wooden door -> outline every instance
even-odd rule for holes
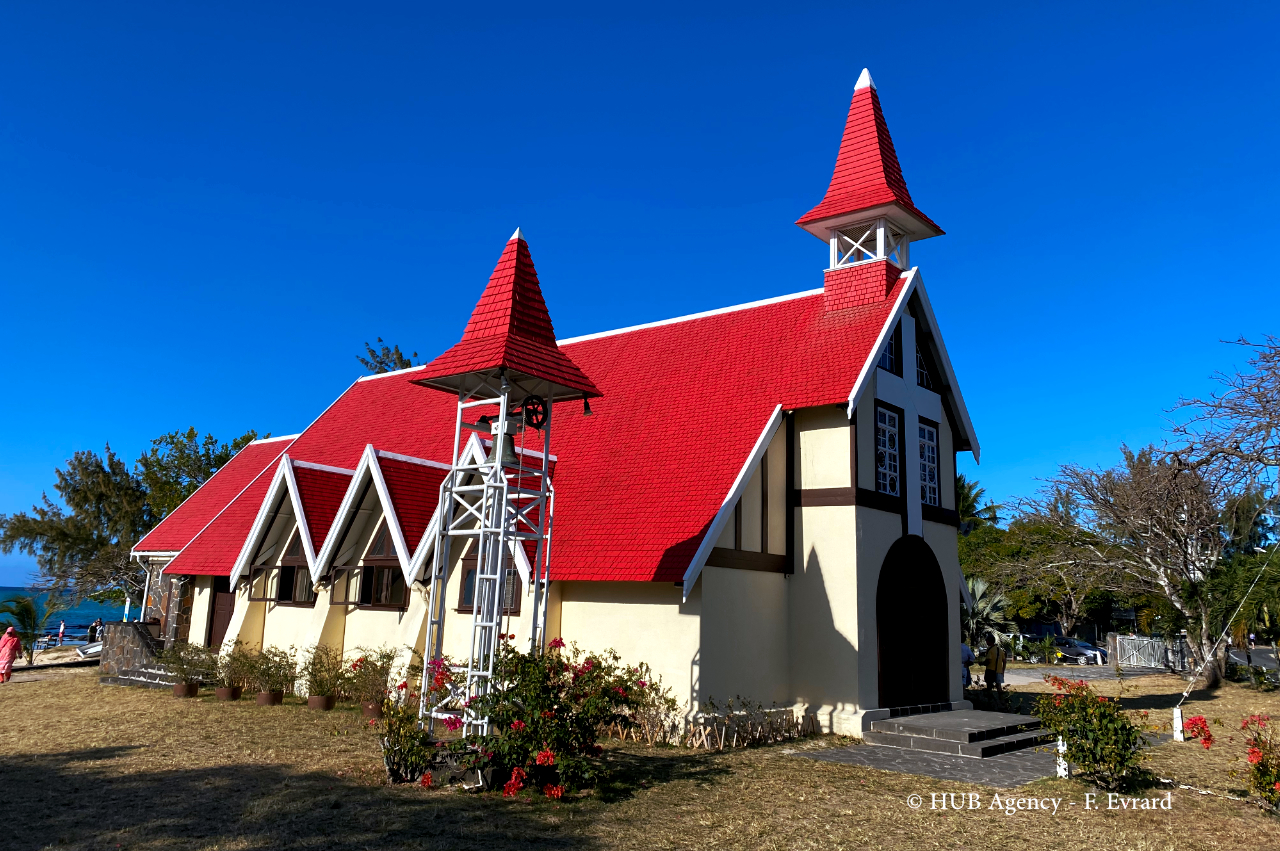
[[[224,639],[231,620],[235,602],[235,595],[231,592],[228,578],[219,577],[214,580],[212,610],[210,622],[209,646],[216,649],[220,647]]]

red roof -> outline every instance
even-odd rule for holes
[[[166,573],[179,574],[229,576],[243,545],[250,532],[262,502],[274,477],[264,470],[222,511],[190,541],[164,569]],[[282,447],[288,446],[288,442],[282,442]]]
[[[877,91],[865,69],[852,99],[838,155],[830,185],[822,201],[797,221],[798,225],[897,202],[940,234],[941,229],[913,205],[883,114]]]
[[[559,349],[527,243],[518,229],[506,245],[487,286],[472,314],[460,341],[413,376],[413,382],[448,390],[453,386],[438,380],[505,367],[511,372],[551,381],[567,391],[577,391],[589,396],[600,395],[595,384]]]
[[[189,542],[241,491],[264,470],[272,466],[290,444],[293,436],[256,441],[247,445],[190,496],[141,539],[133,549],[137,552],[178,552]]]
[[[318,553],[322,547],[345,494],[352,481],[352,474],[319,469],[294,463],[293,472],[312,544],[313,552]]]
[[[378,466],[382,473],[395,514],[406,542],[411,553],[415,551],[422,540],[438,502],[439,489],[448,471],[444,469],[386,457],[378,457]]]

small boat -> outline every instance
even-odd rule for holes
[[[83,645],[76,648],[76,652],[79,657],[83,659],[99,656],[102,650],[102,641],[95,641],[95,642]]]

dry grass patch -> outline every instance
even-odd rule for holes
[[[1084,812],[1082,783],[1045,780],[1016,794],[1064,798],[1059,813],[911,810],[907,795],[976,791],[989,803],[989,788],[805,759],[788,751],[841,744],[832,738],[721,754],[613,743],[606,749],[616,780],[593,794],[565,803],[385,785],[376,741],[356,712],[314,713],[299,705],[271,708],[172,698],[167,692],[100,686],[91,670],[0,688],[0,746],[5,754],[0,775],[11,816],[4,846],[19,851],[57,846],[87,849],[427,849],[632,848],[893,849],[946,848],[1018,849],[1117,848],[1152,849],[1280,847],[1280,822],[1247,805],[1175,791],[1173,812]]]

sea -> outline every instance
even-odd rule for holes
[[[59,612],[50,618],[46,625],[46,630],[56,635],[60,621],[66,621],[66,634],[69,639],[73,634],[78,638],[82,638],[90,624],[100,617],[105,622],[122,620],[124,611],[123,605],[102,604],[87,600],[79,605]],[[23,587],[0,586],[0,603],[14,595],[33,596],[32,591]],[[48,597],[47,593],[34,594],[42,607]]]

